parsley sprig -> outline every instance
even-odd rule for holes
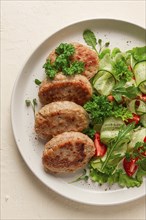
[[[125,107],[116,103],[117,102],[112,102],[108,101],[107,97],[105,96],[100,96],[93,94],[92,99],[89,101],[84,105],[84,109],[88,112],[90,117],[93,124],[96,124],[103,123],[104,119],[108,117],[113,116],[117,118],[121,118],[124,122],[125,121],[128,119],[133,117],[131,112]]]
[[[46,76],[51,79],[54,79],[55,75],[59,72],[61,72],[65,75],[71,76],[76,74],[80,74],[84,72],[85,67],[83,62],[79,61],[76,61],[72,62],[70,58],[75,53],[75,49],[73,45],[72,44],[62,43],[56,48],[55,52],[56,54],[57,55],[54,63],[53,64],[49,58],[43,66],[43,67],[45,70]]]

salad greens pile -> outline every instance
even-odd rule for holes
[[[84,105],[84,109],[88,112],[90,119],[90,124],[88,128],[83,131],[86,134],[93,139],[96,149],[95,156],[90,160],[88,168],[78,180],[86,180],[89,178],[93,181],[100,184],[107,183],[111,185],[115,183],[122,187],[138,187],[142,184],[144,175],[146,177],[146,46],[142,47],[136,47],[123,53],[119,48],[109,49],[109,41],[102,45],[102,39],[97,40],[95,34],[90,30],[84,30],[83,37],[88,46],[91,46],[93,50],[95,50],[99,57],[99,69],[96,75],[90,80],[93,88],[93,97]]]

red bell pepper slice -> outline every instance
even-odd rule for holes
[[[111,95],[110,95],[107,97],[108,101],[112,102],[116,99]]]
[[[139,158],[133,158],[135,159],[131,158],[130,159],[124,158],[123,162],[123,166],[125,171],[127,174],[127,175],[131,177],[136,171],[138,167],[138,165],[136,163],[138,159]]]
[[[128,123],[136,122],[134,123],[137,124],[138,124],[140,120],[140,116],[133,113],[133,118],[132,119],[128,119]]]
[[[107,150],[107,148],[102,142],[101,144],[100,138],[100,134],[99,133],[95,133],[94,141],[95,149],[96,147],[95,156],[98,156],[103,157],[105,154]]]

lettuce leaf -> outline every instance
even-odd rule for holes
[[[138,62],[146,60],[146,46],[142,47],[136,47],[132,49],[132,54],[135,60]]]
[[[92,169],[90,172],[90,176],[92,181],[97,182],[102,185],[102,184],[107,182],[108,178],[108,175],[100,172],[96,170]]]
[[[127,81],[126,82],[131,80],[133,76],[133,74],[128,68],[128,66],[125,59],[123,57],[122,59],[118,59],[117,61],[113,63],[113,67],[112,72],[115,77],[117,81],[119,81],[123,79]]]
[[[117,81],[119,81],[123,79],[127,82],[128,81],[132,79],[133,75],[133,74],[129,69],[126,58],[125,59],[125,54],[120,52],[121,51],[117,48],[114,48],[112,52],[113,53],[110,53],[110,49],[106,48],[108,49],[103,50],[100,55],[100,59],[99,70],[105,70],[111,72],[114,77]]]
[[[136,180],[140,182],[141,184],[143,181],[143,177],[145,177],[146,175],[146,170],[145,170],[140,167],[139,168],[136,174]]]
[[[124,173],[120,173],[118,182],[119,186],[124,187],[130,188],[131,187],[136,187],[134,186],[139,187],[141,184],[142,183],[135,178],[127,176],[128,175]]]
[[[99,55],[99,58],[102,59],[103,59],[103,58],[106,54],[110,54],[110,52],[111,52],[109,48],[105,48],[104,51],[103,49]]]

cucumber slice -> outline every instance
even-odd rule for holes
[[[139,62],[135,65],[133,70],[134,72],[136,83],[140,90],[145,94],[146,94],[146,61],[143,61]]]
[[[141,115],[140,120],[141,124],[145,127],[143,128],[146,128],[146,113],[142,115]]]
[[[111,73],[105,70],[100,70],[96,75],[93,81],[93,86],[98,93],[102,95],[106,95],[106,96],[110,94],[112,90],[115,85],[115,79]]]
[[[110,117],[106,119],[105,120],[102,126],[100,135],[101,141],[102,142],[106,144],[107,144],[114,138],[118,135],[120,128],[124,123],[122,120],[122,119],[117,118],[113,117]]]
[[[138,100],[135,99],[133,100],[128,104],[128,108],[131,112],[136,114],[141,115],[145,113],[146,113],[146,103],[141,100]],[[137,101],[139,102],[139,104],[137,107],[136,102]]]
[[[131,112],[136,114],[135,104],[136,100],[131,100],[133,101],[130,101],[127,107]]]
[[[139,106],[137,108],[135,105],[136,113],[139,115],[143,115],[141,114],[146,113],[146,103],[140,100],[139,102]]]
[[[140,83],[139,88],[145,95],[146,93],[146,79],[144,82]]]
[[[134,147],[137,142],[143,142],[144,139],[146,134],[146,128],[141,128],[133,132],[130,143],[128,145],[128,149],[130,149],[134,148]]]

